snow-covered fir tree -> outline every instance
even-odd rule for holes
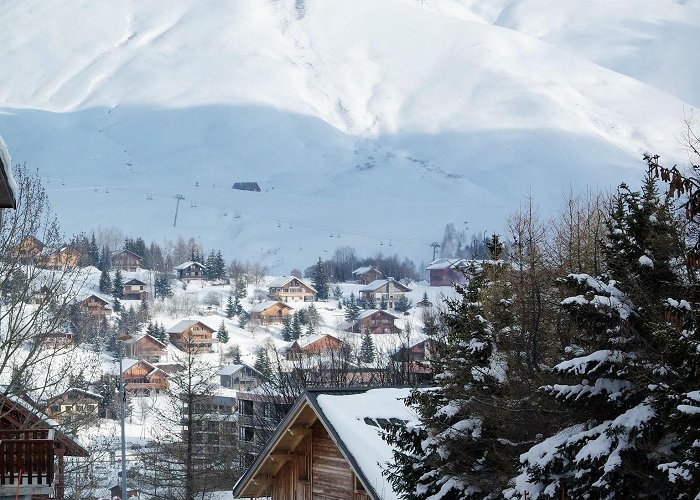
[[[573,356],[553,367],[560,381],[542,388],[565,405],[572,424],[536,445],[521,456],[522,472],[517,478],[511,496],[518,498],[527,491],[531,498],[559,498],[563,493],[569,498],[695,498],[700,491],[698,476],[698,418],[700,414],[699,379],[698,331],[692,304],[697,304],[697,280],[686,269],[683,257],[684,235],[668,199],[660,198],[654,178],[648,175],[640,192],[633,192],[623,184],[618,191],[608,222],[608,242],[605,252],[606,271],[603,275],[569,274],[564,282],[575,293],[562,302],[562,306],[570,315],[577,332],[575,342],[566,349]]]
[[[506,371],[504,360],[496,352],[493,327],[484,317],[480,296],[483,279],[483,269],[472,269],[472,278],[467,286],[456,284],[457,298],[446,300],[447,309],[443,318],[447,329],[444,341],[436,349],[433,361],[437,386],[435,390],[415,390],[407,402],[415,407],[419,416],[419,421],[397,428],[386,437],[395,447],[394,462],[384,471],[396,490],[409,500],[426,499],[483,498],[505,481],[499,448],[510,446],[498,428],[498,407]]]
[[[320,256],[312,272],[312,284],[317,292],[317,298],[323,300],[328,299],[329,293],[329,283],[324,264]]]
[[[364,363],[373,363],[375,356],[375,351],[374,344],[369,332],[365,332],[363,335],[360,351],[360,361]]]

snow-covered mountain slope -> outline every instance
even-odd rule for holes
[[[624,2],[540,0],[245,0],[233,2],[45,1],[2,2],[0,42],[3,69],[0,73],[0,130],[15,160],[39,169],[68,233],[112,226],[153,239],[195,235],[208,248],[221,248],[225,256],[263,260],[282,273],[331,253],[339,245],[353,245],[361,253],[395,251],[421,261],[432,257],[428,243],[439,237],[446,222],[497,231],[525,194],[532,193],[544,212],[559,204],[561,192],[638,180],[643,151],[659,152],[670,162],[686,160],[679,143],[683,118],[700,105],[696,48],[700,45],[700,3],[696,1],[646,0]],[[230,189],[238,181],[258,181],[263,191],[256,193]],[[177,193],[182,195],[176,229],[173,224]]]

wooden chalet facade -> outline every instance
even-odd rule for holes
[[[187,283],[192,281],[205,280],[206,266],[198,262],[188,261],[175,267],[174,270],[178,279]]]
[[[116,252],[111,255],[111,266],[114,271],[118,270],[124,272],[133,272],[137,271],[143,261],[142,257],[128,250],[121,250],[123,251]]]
[[[169,386],[167,373],[154,365],[144,360],[123,359],[123,363],[125,390],[132,393],[140,395],[149,395],[153,393],[158,394],[161,390],[166,390]]]
[[[394,308],[396,301],[407,292],[411,290],[410,289],[392,278],[388,278],[374,281],[359,290],[359,296],[360,300],[369,301],[373,300],[377,306],[383,301],[386,303],[388,308]]]
[[[146,335],[136,336],[129,339],[124,342],[125,356],[129,358],[142,359],[152,363],[157,363],[167,360],[167,345],[150,335]]]
[[[309,284],[294,276],[284,276],[274,280],[268,284],[269,298],[284,302],[315,301],[317,290]]]
[[[386,278],[380,270],[373,266],[366,266],[355,269],[352,273],[355,278],[355,282],[359,284],[367,285],[372,282],[378,280]]]
[[[211,351],[213,342],[213,334],[215,330],[200,321],[194,320],[183,320],[168,328],[167,333],[169,336],[170,342],[183,351],[191,349],[206,351]]]
[[[76,441],[57,428],[57,423],[36,409],[36,405],[31,400],[13,395],[0,395],[0,500],[19,498],[25,500],[33,498],[64,498],[65,474],[64,456],[88,457],[89,453]]]
[[[426,269],[429,273],[429,282],[430,286],[451,286],[455,283],[465,283],[466,279],[462,270],[467,268],[467,260],[459,258],[440,258],[428,265]]]
[[[222,387],[241,391],[249,391],[257,387],[264,380],[264,376],[257,370],[245,364],[233,364],[224,366],[217,372],[220,378],[220,384]]]
[[[81,255],[78,250],[70,246],[64,246],[58,250],[40,258],[38,263],[40,267],[53,270],[62,269],[71,269],[77,267],[79,263]]]
[[[124,283],[124,300],[139,300],[141,301],[148,300],[149,296],[148,290],[149,286],[145,283],[137,279],[130,279]]]
[[[258,322],[263,325],[280,324],[290,315],[292,308],[283,302],[279,301],[264,301],[253,306],[249,311],[250,320]]]
[[[39,259],[45,244],[35,237],[33,236],[25,237],[16,248],[16,253],[21,263],[30,263],[35,262]]]
[[[338,338],[329,334],[319,334],[305,337],[294,341],[285,352],[285,358],[288,360],[298,359],[309,356],[323,354],[329,351],[339,351],[342,345],[342,341]]]
[[[395,323],[400,317],[383,310],[363,310],[360,314],[357,320],[353,322],[345,322],[338,326],[341,331],[356,333],[385,334],[391,333],[394,334],[403,331]]]
[[[380,464],[392,459],[392,447],[381,438],[382,430],[401,425],[416,418],[415,414],[403,404],[403,399],[409,395],[410,389],[385,388],[369,390],[340,389],[336,390],[308,390],[298,398],[254,462],[233,488],[233,498],[250,498],[269,497],[273,500],[300,500],[323,499],[372,500],[394,499],[399,497],[382,473]]]
[[[78,302],[78,306],[83,313],[92,317],[98,318],[102,318],[111,312],[110,302],[106,299],[96,294],[90,294]]]
[[[96,417],[98,415],[99,405],[103,398],[98,394],[85,390],[77,388],[70,388],[62,394],[50,399],[47,403],[47,414],[55,420],[61,422],[87,418],[92,416]]]

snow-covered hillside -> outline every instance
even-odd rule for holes
[[[696,1],[648,0],[618,2],[542,0],[243,0],[236,2],[37,1],[3,3],[1,21],[0,130],[15,160],[39,169],[68,233],[113,226],[148,239],[195,235],[206,248],[221,248],[226,256],[263,261],[282,274],[348,244],[364,254],[383,249],[428,262],[431,241],[439,238],[447,221],[471,229],[501,229],[505,217],[530,190],[545,212],[559,203],[561,192],[592,185],[611,186],[640,178],[642,152],[659,152],[670,162],[686,160],[678,140],[683,118],[700,106],[696,49],[700,44],[700,3]],[[230,189],[238,181],[257,181],[263,190],[258,193]],[[176,194],[184,195],[175,229],[173,225]]]

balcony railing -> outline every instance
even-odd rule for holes
[[[54,447],[53,430],[0,430],[0,485],[38,485],[50,487],[54,480]]]

